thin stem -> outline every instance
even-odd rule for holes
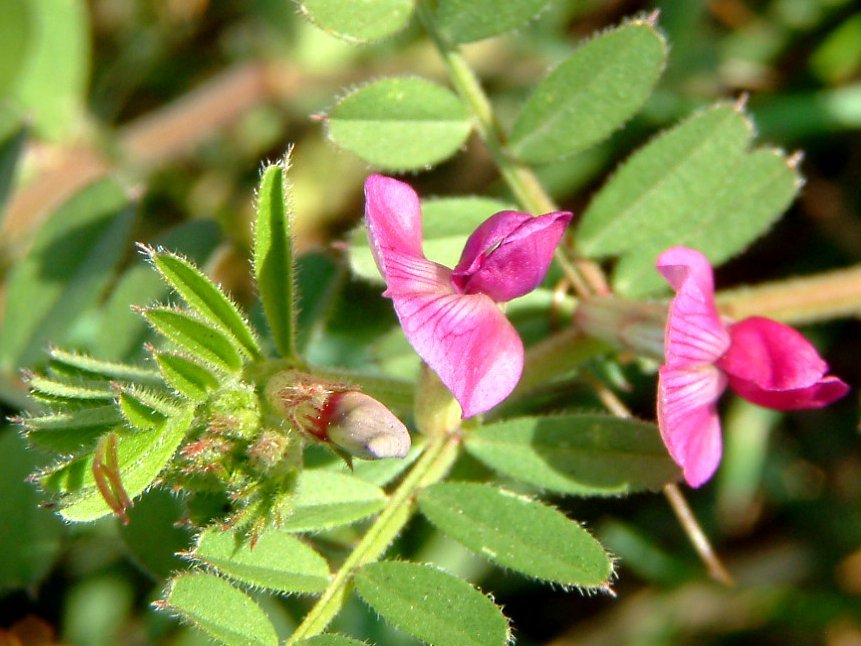
[[[367,564],[378,560],[410,519],[415,509],[415,497],[420,490],[442,479],[447,473],[457,456],[460,437],[455,433],[435,437],[430,440],[424,452],[408,475],[391,496],[379,516],[343,564],[321,597],[286,643],[294,644],[303,639],[322,633],[342,608],[352,588],[353,579],[358,569]]]
[[[728,587],[734,586],[736,582],[717,556],[678,486],[674,484],[667,484],[663,490],[664,494],[677,518],[684,529],[700,558],[706,565],[710,574],[714,579]]]

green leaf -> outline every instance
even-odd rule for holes
[[[606,587],[613,572],[612,561],[603,548],[585,529],[556,510],[538,501],[492,486],[474,483],[437,483],[419,494],[419,509],[434,525],[475,552],[499,564],[527,575],[565,586],[575,586],[587,588]]]
[[[98,380],[91,380],[67,378],[50,378],[36,374],[27,375],[27,384],[35,397],[43,400],[68,402],[70,400],[79,403],[97,403],[115,400],[116,392],[109,382]]]
[[[193,409],[186,408],[159,427],[148,431],[134,431],[122,428],[117,429],[117,457],[123,488],[130,498],[136,497],[152,484],[171,459],[190,426],[193,419]],[[89,455],[85,458],[74,460],[49,470],[40,477],[40,483],[46,490],[66,494],[61,501],[63,507],[59,513],[69,521],[83,522],[95,520],[108,514],[112,511],[102,497],[96,485],[92,470],[93,456]]]
[[[252,331],[235,304],[197,268],[184,258],[166,251],[155,251],[147,249],[154,265],[170,286],[184,299],[191,309],[198,313],[203,318],[233,338],[241,349],[251,358],[259,358],[261,354],[259,345]]]
[[[459,98],[446,88],[421,78],[405,77],[383,79],[362,86],[345,95],[332,110],[326,120],[328,135],[333,142],[379,168],[391,170],[419,170],[440,162],[450,157],[463,145],[471,129],[470,118]]]
[[[454,197],[430,199],[422,201],[423,252],[428,259],[448,267],[454,267],[459,260],[467,239],[480,224],[499,211],[516,209],[516,207],[503,201],[480,197]],[[350,236],[349,253],[350,265],[354,274],[368,280],[379,283],[383,282],[371,253],[364,225],[353,230]]]
[[[118,400],[119,407],[125,419],[131,426],[144,431],[152,429],[164,423],[167,417],[176,413],[176,406],[165,398],[138,388],[129,388],[120,393]]]
[[[51,568],[60,545],[60,539],[63,533],[63,524],[55,514],[39,507],[38,491],[27,481],[28,473],[35,467],[35,454],[27,449],[23,441],[14,430],[7,427],[0,431],[0,518],[5,519],[0,528],[0,590],[11,588],[21,590],[38,584]]]
[[[417,639],[440,646],[502,646],[510,642],[508,623],[501,611],[490,599],[465,581],[431,566],[404,562],[378,562],[367,565],[358,572],[355,581],[357,591],[364,600],[389,623]]]
[[[629,120],[645,102],[663,70],[667,55],[667,45],[661,34],[647,20],[634,20],[617,28],[600,34],[580,47],[539,84],[524,105],[511,130],[510,149],[521,160],[532,163],[548,162],[565,157],[603,140]]]
[[[72,322],[83,312],[97,303],[122,255],[133,219],[133,211],[127,208],[127,196],[114,181],[104,180],[86,188],[63,205],[39,231],[28,255],[12,272],[9,279],[0,345],[0,363],[8,368],[33,364],[40,358],[48,341],[62,342]]]
[[[214,391],[219,385],[218,379],[210,371],[191,360],[180,355],[165,353],[154,353],[154,357],[164,377],[165,381],[179,393],[196,402],[205,401],[208,397],[210,392]]]
[[[145,309],[143,314],[155,330],[202,362],[234,373],[242,368],[242,358],[239,350],[233,340],[219,330],[185,312],[165,307]]]
[[[177,575],[170,581],[164,600],[158,604],[162,608],[173,612],[194,625],[212,638],[225,644],[238,646],[267,645],[278,646],[278,637],[274,627],[265,613],[253,599],[224,580],[214,575],[199,573]]]
[[[11,114],[0,106],[0,223],[2,223],[4,208],[7,198],[13,186],[18,162],[22,152],[26,135],[26,131],[18,117]],[[0,6],[0,24],[4,24],[2,20],[2,14],[4,9]],[[4,73],[0,68],[0,76]],[[0,54],[0,61],[2,61],[2,54]]]
[[[283,531],[297,532],[318,531],[355,522],[381,510],[385,506],[386,498],[385,493],[378,487],[354,477],[347,475],[324,470],[304,470],[299,477],[294,509],[280,527]]]
[[[147,262],[138,261],[123,274],[100,313],[99,330],[94,344],[99,356],[112,359],[142,358],[145,354],[144,343],[152,339],[153,333],[143,317],[131,309],[130,305],[146,306],[167,296],[168,289],[160,277]],[[213,220],[193,220],[171,230],[165,235],[156,240],[157,245],[180,251],[192,261],[202,265],[216,247],[219,239],[218,225]]]
[[[19,418],[18,422],[25,428],[27,439],[40,447],[50,451],[65,454],[75,454],[88,449],[92,449],[99,437],[122,420],[118,407],[112,405],[107,405],[83,408],[78,410],[70,409],[42,416]]]
[[[686,244],[699,248],[714,262],[723,261],[739,252],[767,229],[793,197],[800,183],[796,172],[779,152],[768,150],[747,151],[753,136],[752,124],[735,106],[718,104],[698,113],[656,138],[629,158],[595,197],[586,212],[578,234],[578,248],[585,256],[598,257],[622,254],[622,262],[613,280],[616,290],[629,295],[643,295],[657,290],[664,284],[652,266],[660,252],[671,245]]]
[[[470,42],[494,36],[523,26],[540,12],[551,0],[507,0],[500,2],[496,0],[439,0],[434,16],[434,21],[437,27],[449,41],[456,44]]]
[[[383,39],[403,29],[409,22],[413,9],[413,0],[301,0],[300,9],[305,16],[321,29],[348,42],[361,43]]]
[[[275,530],[265,531],[253,546],[235,532],[225,531],[215,527],[205,530],[200,536],[197,544],[188,556],[195,560],[206,564],[243,583],[281,592],[313,594],[323,592],[328,586],[330,573],[326,560],[310,547],[294,536]]]
[[[263,172],[257,194],[256,217],[254,228],[253,260],[256,283],[266,318],[276,346],[281,356],[295,358],[297,354],[297,305],[296,270],[292,233],[293,206],[291,190],[286,181],[286,174],[289,167],[289,152],[283,163],[268,166]]]
[[[53,140],[66,138],[75,131],[83,114],[88,78],[88,65],[90,57],[87,8],[84,0],[28,0],[26,8],[30,22],[30,29],[23,59],[18,59],[20,70],[15,83],[14,96],[28,112],[35,129],[43,136]]]
[[[541,488],[560,493],[587,496],[619,495],[645,490],[656,490],[679,477],[678,469],[670,459],[654,425],[640,421],[593,414],[513,419],[485,426],[465,436],[465,445],[469,453],[500,473]]]
[[[97,359],[88,355],[68,351],[58,348],[52,348],[48,353],[54,365],[51,366],[52,371],[56,370],[58,364],[73,369],[72,374],[81,374],[85,377],[122,381],[139,384],[158,385],[162,383],[160,374],[156,371],[145,367]]]

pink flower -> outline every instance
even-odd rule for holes
[[[811,344],[796,330],[770,319],[755,316],[735,323],[722,321],[715,306],[712,267],[700,252],[685,247],[672,247],[658,258],[657,268],[676,292],[669,311],[665,335],[665,362],[659,372],[657,416],[661,435],[673,459],[683,468],[685,480],[696,488],[713,476],[721,457],[720,423],[716,408],[717,399],[728,385],[745,399],[762,406],[779,410],[820,408],[848,393],[848,386],[838,378],[826,375],[828,367]]]
[[[387,284],[385,295],[391,298],[407,338],[418,354],[438,375],[460,404],[465,419],[490,409],[508,396],[517,384],[523,368],[523,346],[518,334],[496,304],[529,293],[541,283],[549,267],[553,253],[573,215],[564,211],[537,216],[506,210],[493,215],[469,237],[458,265],[452,270],[426,259],[422,252],[421,210],[418,196],[409,185],[386,176],[372,175],[365,182],[367,231],[376,263]]]

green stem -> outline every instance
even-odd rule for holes
[[[435,436],[428,443],[424,452],[408,475],[391,496],[379,516],[343,564],[326,590],[289,639],[287,644],[294,644],[303,639],[322,633],[342,608],[352,588],[353,578],[360,567],[379,559],[410,519],[416,507],[415,497],[420,490],[444,478],[457,456],[460,439],[456,433]]]

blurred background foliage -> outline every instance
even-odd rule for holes
[[[45,364],[48,341],[113,359],[141,359],[148,329],[127,306],[165,297],[161,283],[133,249],[133,240],[166,245],[197,261],[245,305],[254,308],[247,267],[252,196],[261,160],[278,158],[295,141],[293,172],[306,318],[318,320],[310,356],[319,363],[403,362],[404,347],[385,335],[395,320],[376,288],[346,278],[338,241],[360,220],[365,163],[325,142],[319,116],[344,89],[385,74],[418,74],[445,83],[444,69],[416,25],[380,44],[358,48],[333,39],[302,20],[290,0],[0,0],[0,400],[4,417],[28,406],[19,371]],[[861,644],[861,462],[856,395],[820,413],[785,416],[727,399],[727,457],[715,482],[690,494],[691,502],[740,585],[729,590],[710,582],[661,496],[643,494],[622,500],[558,500],[559,506],[576,512],[621,559],[616,600],[545,588],[490,567],[416,517],[398,548],[414,559],[435,562],[492,591],[514,621],[518,643],[774,643]],[[642,113],[609,142],[571,159],[538,168],[541,179],[564,207],[579,213],[616,164],[651,134],[718,98],[746,96],[763,142],[805,152],[803,194],[771,234],[717,273],[723,288],[861,263],[861,7],[849,0],[557,0],[526,29],[464,48],[507,124],[535,79],[570,52],[578,41],[637,12],[661,9],[660,25],[672,45],[669,68]],[[191,534],[175,524],[179,513],[173,496],[156,490],[135,505],[128,528],[110,518],[88,526],[63,526],[24,479],[46,457],[25,447],[14,425],[0,427],[0,643],[197,644],[204,639],[150,609]],[[507,196],[485,151],[473,138],[458,157],[411,179],[420,194]],[[855,387],[861,384],[861,328],[855,318],[804,330],[818,341],[834,371]],[[335,628],[385,644],[408,643],[354,600]],[[653,416],[653,382],[637,370],[608,366],[606,376],[630,387],[626,398],[640,416]],[[283,636],[310,601],[259,598]],[[346,528],[334,543],[349,544],[356,530]],[[482,468],[465,458],[456,468],[466,472]]]

